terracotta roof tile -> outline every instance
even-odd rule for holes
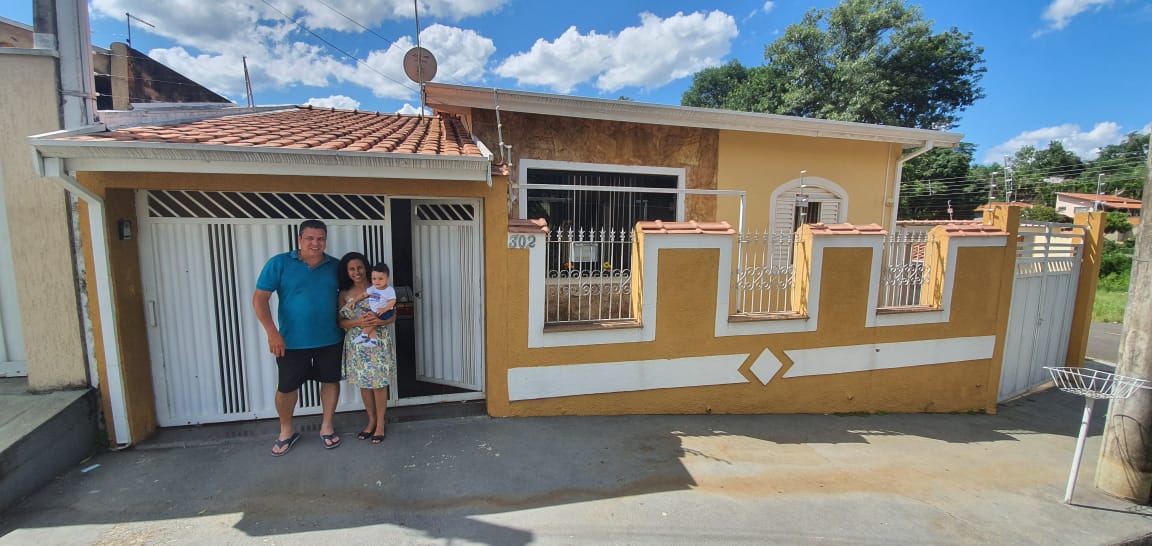
[[[549,230],[545,219],[542,218],[538,219],[508,219],[508,233],[524,233],[528,234],[541,233],[547,233]]]
[[[1007,236],[1007,233],[994,226],[981,224],[963,223],[944,225],[943,228],[947,233],[951,237],[980,236]]]
[[[468,131],[457,117],[450,115],[420,116],[298,107],[294,109],[254,114],[242,114],[163,126],[128,127],[110,131],[60,138],[66,140],[105,142],[154,142],[301,149],[305,148],[376,153],[413,153],[427,155],[441,155],[483,157]]]
[[[700,234],[723,235],[735,234],[735,230],[726,222],[698,222],[694,221],[682,222],[665,222],[657,220],[654,221],[645,221],[637,223],[637,229],[647,234]]]
[[[1090,200],[1094,201],[1098,200],[1103,204],[1116,208],[1141,208],[1142,200],[1106,194],[1101,195],[1085,193],[1057,192],[1056,195],[1061,195],[1084,200]]]
[[[850,224],[834,224],[814,223],[808,225],[811,231],[814,236],[833,235],[886,235],[888,232],[879,225],[874,223],[858,225]]]

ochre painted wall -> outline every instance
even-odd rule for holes
[[[0,54],[0,159],[0,177],[10,238],[2,243],[11,247],[30,390],[38,391],[82,387],[88,384],[79,317],[70,233],[71,213],[65,192],[52,181],[38,177],[33,170],[32,149],[27,142],[27,136],[56,130],[60,127],[58,108],[53,90],[57,88],[54,58],[36,55]]]
[[[643,124],[508,112],[501,112],[504,143],[512,145],[512,163],[526,159],[637,166],[686,168],[685,187],[691,189],[716,189],[718,131],[710,129]],[[477,109],[472,112],[472,133],[496,153],[499,141],[494,111]],[[713,221],[715,212],[715,197],[696,195],[686,199],[685,220]]]
[[[147,340],[147,325],[145,317],[140,259],[137,236],[129,240],[120,240],[117,236],[117,224],[119,220],[130,220],[137,227],[134,191],[121,189],[107,191],[105,198],[107,224],[106,228],[111,266],[113,297],[115,302],[117,331],[120,341],[119,354],[131,434],[134,439],[147,437],[157,428],[150,355]]]
[[[954,295],[949,323],[865,328],[871,248],[830,248],[825,251],[821,281],[820,319],[817,331],[783,334],[716,337],[712,320],[715,312],[719,254],[715,249],[663,249],[659,252],[656,338],[652,342],[528,349],[528,250],[510,250],[502,278],[507,315],[506,358],[489,364],[489,412],[498,416],[676,413],[817,413],[867,411],[914,412],[995,411],[996,385],[990,381],[994,366],[991,359],[829,375],[773,379],[766,387],[748,371],[763,349],[771,350],[789,368],[785,350],[996,335],[1002,294],[988,289],[988,278],[998,278],[1007,265],[1005,247],[963,247],[958,250]],[[744,353],[750,354],[740,369],[748,383],[561,397],[509,402],[507,387],[507,368],[635,361]],[[966,297],[979,292],[980,298]]]
[[[721,131],[719,135],[718,189],[740,189],[748,191],[746,216],[748,229],[768,229],[772,192],[781,185],[799,178],[801,170],[807,170],[806,177],[827,179],[841,186],[849,194],[846,222],[856,224],[878,223],[886,226],[891,212],[884,199],[886,189],[891,195],[895,174],[895,163],[901,152],[900,145],[878,142],[730,131]],[[738,201],[724,198],[719,201],[718,219],[735,224],[738,218]]]

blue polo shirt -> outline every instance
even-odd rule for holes
[[[278,327],[287,349],[306,349],[332,345],[342,342],[343,334],[337,323],[338,303],[338,281],[337,276],[338,260],[326,254],[321,262],[314,267],[310,267],[299,258],[298,250],[273,256],[265,265],[256,283],[256,289],[276,293],[278,297]]]

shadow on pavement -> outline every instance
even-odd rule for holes
[[[83,466],[99,463],[100,467],[83,474],[79,468],[59,477],[53,484],[6,514],[0,527],[0,538],[20,529],[235,515],[234,528],[254,537],[379,525],[401,526],[415,540],[431,538],[518,545],[534,541],[533,532],[483,521],[485,515],[591,501],[693,489],[699,485],[684,463],[687,458],[709,465],[734,465],[722,450],[705,452],[689,446],[697,438],[743,437],[757,441],[766,458],[800,445],[856,445],[865,450],[876,437],[908,436],[952,444],[1016,442],[1021,435],[1042,434],[1076,437],[1082,400],[1052,389],[1002,405],[999,414],[801,415],[732,415],[577,417],[490,419],[483,416],[391,424],[385,444],[376,447],[355,439],[359,415],[341,415],[338,422],[345,445],[335,450],[323,450],[315,419],[299,419],[303,439],[282,459],[268,456],[276,424],[267,422],[201,427],[224,441],[189,447],[142,446],[122,452],[103,453]],[[1090,433],[1100,435],[1106,410],[1099,410]]]

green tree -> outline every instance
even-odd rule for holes
[[[953,28],[936,34],[918,7],[907,5],[900,0],[846,0],[830,10],[808,10],[801,22],[789,26],[781,37],[765,48],[765,66],[746,69],[737,63],[706,69],[695,75],[692,86],[682,99],[684,105],[713,107],[911,127],[945,129],[954,126],[961,111],[983,96],[979,83],[984,71],[983,49],[972,42],[971,35]]]
[[[949,219],[948,208],[953,208],[952,219],[968,219],[974,217],[976,208],[986,200],[988,188],[969,176],[970,167],[975,151],[975,144],[962,142],[957,149],[938,148],[905,163],[900,199],[900,217],[907,219]]]
[[[706,68],[695,74],[692,84],[682,95],[681,105],[688,106],[721,109],[733,109],[728,106],[729,97],[735,90],[747,82],[750,71],[737,60],[733,60],[724,65]]]
[[[1132,231],[1133,227],[1129,220],[1129,216],[1122,212],[1113,211],[1115,212],[1108,212],[1105,216],[1105,233],[1119,233],[1124,234]]]
[[[1143,193],[1143,186],[1147,169],[1146,159],[1149,147],[1149,134],[1128,133],[1124,141],[1101,148],[1100,153],[1096,160],[1089,162],[1081,178],[1085,186],[1091,185],[1090,192],[1096,193],[1096,183],[1100,181],[1099,175],[1104,174],[1102,191],[1107,194],[1123,196],[1141,200]]]
[[[1021,217],[1025,219],[1043,222],[1048,222],[1069,223],[1073,219],[1058,212],[1054,208],[1043,205],[1036,205],[1030,208],[1026,208],[1021,211]]]

